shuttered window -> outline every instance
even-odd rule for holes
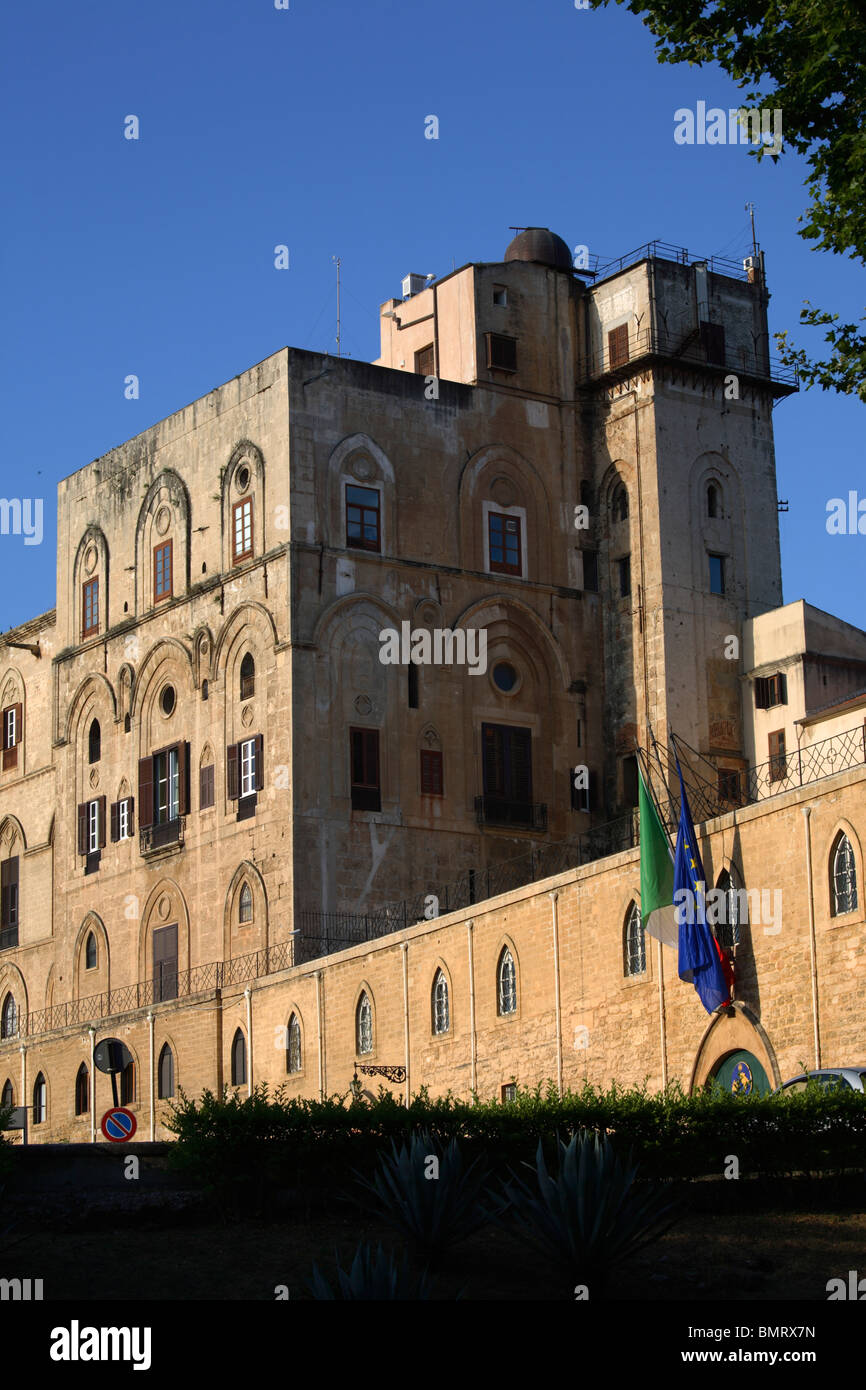
[[[434,345],[430,344],[415,353],[415,373],[425,376],[433,376],[435,372],[434,351]]]
[[[421,789],[422,795],[428,795],[443,796],[443,760],[441,751],[424,749],[420,752],[421,766]]]
[[[177,923],[153,930],[152,947],[154,991],[154,1002],[178,998],[178,934]]]
[[[532,800],[531,731],[527,728],[482,724],[484,794],[492,799],[528,805]]]
[[[0,926],[4,930],[17,929],[19,917],[19,859],[17,855],[1,861],[0,870]]]
[[[784,780],[787,776],[786,739],[785,730],[771,732],[768,739],[769,747],[769,782]]]
[[[372,729],[351,729],[350,734],[351,787],[351,804],[353,810],[381,811],[381,796],[379,762],[379,731]]]
[[[628,362],[629,358],[629,345],[628,324],[622,324],[608,332],[607,338],[608,346],[608,362],[611,369],[616,368]]]
[[[200,809],[206,809],[215,806],[214,764],[200,768]]]
[[[485,333],[488,369],[492,369],[510,372],[517,372],[517,340],[513,337],[492,333]]]

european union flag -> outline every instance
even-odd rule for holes
[[[710,1014],[730,1002],[730,991],[722,965],[721,951],[706,922],[704,872],[678,758],[676,762],[680,785],[681,807],[674,866],[674,898],[679,926],[678,943],[678,973],[681,980],[694,985],[706,1011]]]

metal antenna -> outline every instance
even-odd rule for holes
[[[341,258],[338,256],[332,256],[332,261],[336,262],[337,272],[337,331],[336,335],[337,357],[340,358],[341,354],[341,306],[340,302],[341,288],[341,277],[340,273],[341,263]]]
[[[757,246],[755,230],[754,203],[748,202],[745,206],[745,210],[749,212],[750,217],[752,237],[753,255],[757,257]]]

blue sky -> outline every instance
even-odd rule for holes
[[[0,536],[0,631],[55,605],[56,481],[285,345],[335,351],[335,253],[343,259],[343,353],[369,360],[378,355],[378,304],[399,291],[405,272],[444,274],[467,261],[501,259],[513,225],[544,225],[606,259],[656,238],[702,253],[738,257],[751,249],[745,202],[754,201],[771,293],[771,330],[787,327],[807,346],[821,341],[796,325],[804,298],[854,319],[862,312],[863,270],[851,261],[816,253],[795,231],[806,202],[800,158],[756,162],[743,147],[675,145],[673,112],[679,107],[739,105],[741,95],[720,70],[657,64],[651,34],[627,11],[576,11],[572,0],[413,4],[296,0],[279,12],[271,0],[64,4],[52,0],[6,13],[0,109],[3,128],[2,373],[6,394],[2,495],[45,499],[42,544],[25,546],[23,536]],[[827,501],[866,487],[863,453],[864,405],[815,389],[780,403],[774,412],[780,496],[791,504],[781,523],[785,602],[800,597],[865,627],[866,536],[826,534]],[[140,399],[124,399],[124,378],[133,372],[140,378]],[[274,246],[289,246],[290,270],[274,270]],[[123,139],[124,117],[140,117],[140,140]],[[439,140],[424,139],[424,119],[439,116]]]

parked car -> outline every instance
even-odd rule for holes
[[[775,1094],[803,1092],[810,1078],[826,1088],[838,1087],[866,1093],[866,1065],[857,1067],[826,1068],[799,1074],[778,1088]]]

